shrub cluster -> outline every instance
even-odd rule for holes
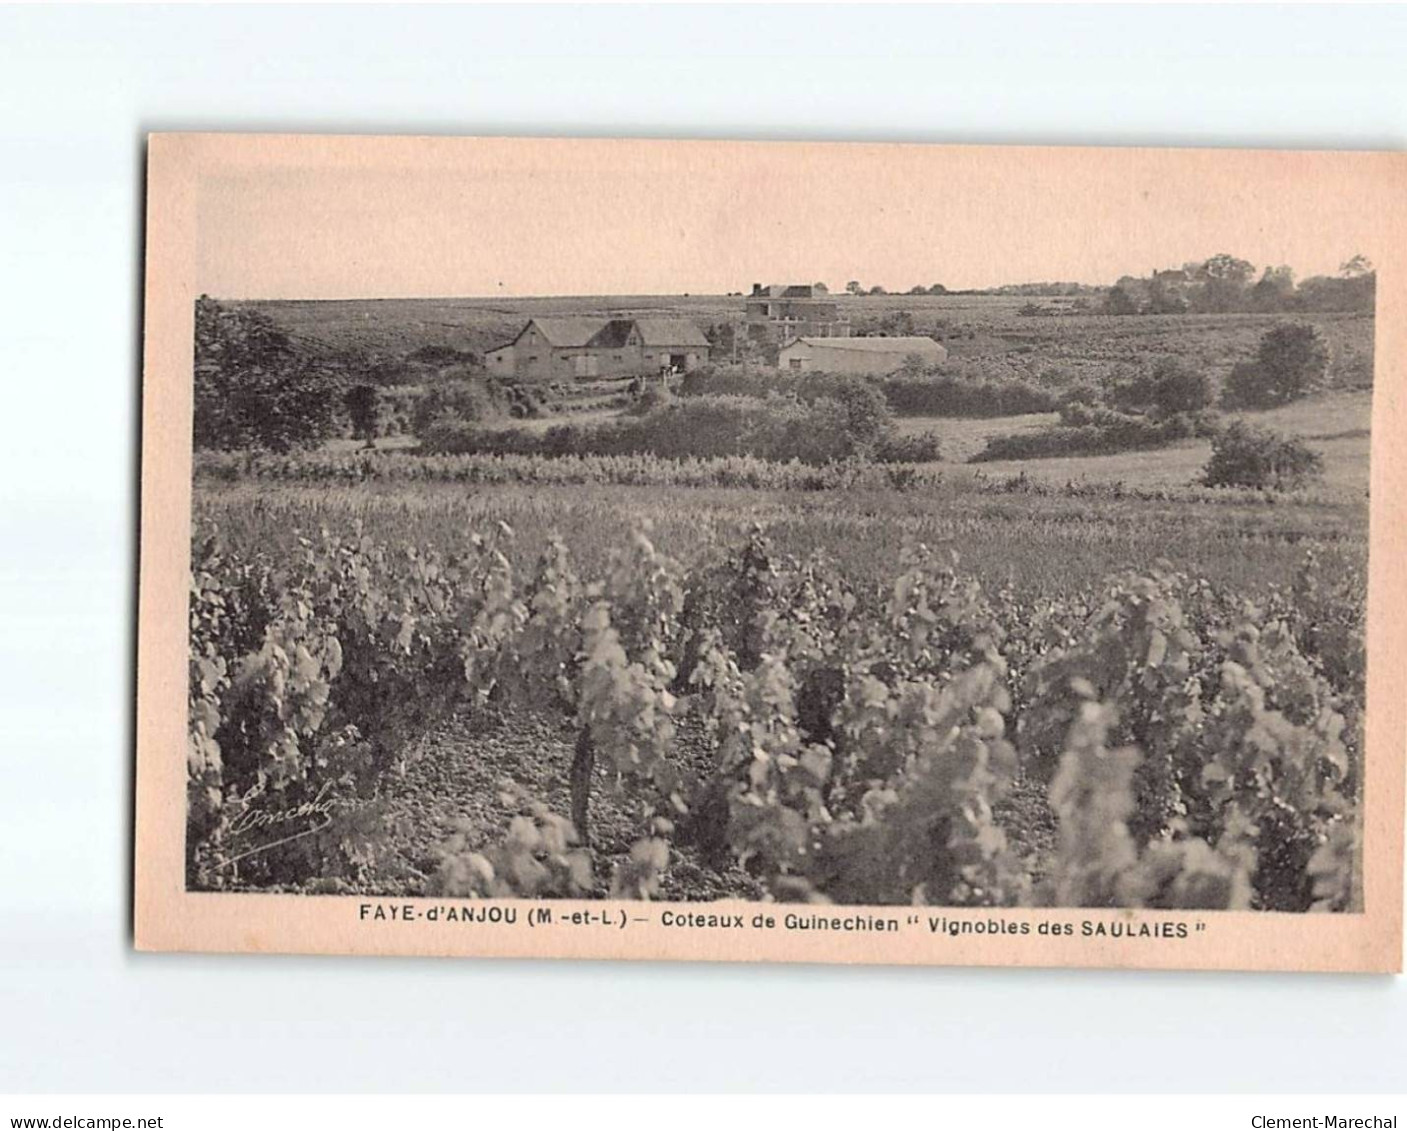
[[[895,375],[882,379],[880,388],[895,415],[982,418],[1051,412],[1059,407],[1059,398],[1055,393],[1026,381],[973,380],[949,374],[925,374],[921,375]]]
[[[933,431],[914,434],[894,434],[882,438],[876,446],[873,454],[876,461],[883,463],[919,463],[934,462],[941,459],[941,444],[938,436]]]
[[[423,438],[443,423],[481,423],[507,418],[534,418],[541,415],[548,395],[535,387],[510,384],[490,378],[475,378],[438,381],[427,386],[414,402],[411,419],[414,434]]]
[[[1231,486],[1276,490],[1293,490],[1322,475],[1323,465],[1322,457],[1302,440],[1235,420],[1213,440],[1212,455],[1204,470],[1202,484],[1211,487]]]
[[[426,431],[421,449],[428,454],[623,455],[650,454],[672,459],[752,456],[767,460],[819,464],[872,455],[887,431],[887,415],[878,394],[856,387],[842,399],[823,397],[809,403],[777,396],[764,399],[722,396],[697,396],[666,401],[638,417],[621,418],[598,424],[560,424],[537,433],[518,429],[487,429],[465,424],[443,422]]]
[[[1163,415],[1202,412],[1211,406],[1213,399],[1212,383],[1208,375],[1176,357],[1159,358],[1150,370],[1116,384],[1108,398],[1114,407],[1134,412],[1147,412]]]
[[[1214,418],[1205,414],[1179,413],[1160,418],[1126,413],[1074,403],[1062,407],[1062,426],[992,437],[970,462],[979,462],[1111,454],[1116,452],[1157,448],[1195,437],[1211,435],[1217,430]]]

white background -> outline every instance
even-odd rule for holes
[[[20,9],[0,10],[0,779],[0,1090],[678,1089],[1300,1090],[1401,1088],[1407,1047],[1407,985],[1386,978],[149,956],[128,946],[142,136],[149,129],[219,129],[1399,148],[1407,135],[1407,10],[1354,8],[622,9]]]

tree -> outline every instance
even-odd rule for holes
[[[1195,277],[1202,282],[1195,296],[1195,304],[1199,310],[1216,313],[1233,311],[1240,308],[1243,304],[1248,283],[1254,272],[1254,264],[1225,253],[1221,253],[1208,259],[1196,269]]]
[[[1138,304],[1126,286],[1122,282],[1110,288],[1104,303],[1105,312],[1114,315],[1130,315],[1137,314],[1139,310]]]
[[[930,285],[928,292],[931,295],[943,295],[948,293],[948,289],[944,285],[937,283]]]
[[[1179,280],[1175,272],[1160,273],[1155,271],[1150,278],[1148,289],[1147,311],[1151,314],[1165,314],[1184,313],[1187,309],[1187,302],[1183,294],[1186,280]]]
[[[1244,285],[1254,273],[1254,266],[1250,262],[1225,253],[1219,253],[1203,263],[1200,268],[1200,275],[1208,280],[1224,281]]]
[[[703,331],[705,337],[710,344],[713,357],[717,359],[733,356],[738,345],[737,325],[730,321],[711,323]]]
[[[885,295],[887,293],[884,287],[880,285],[875,285],[870,288],[868,293],[871,295]]]
[[[855,279],[846,283],[845,289],[847,293],[854,295],[858,295],[865,292],[860,282]]]
[[[1308,324],[1287,323],[1273,328],[1262,337],[1255,360],[1238,363],[1233,369],[1223,389],[1222,404],[1229,408],[1266,408],[1288,403],[1304,396],[1321,382],[1327,368],[1327,350],[1316,329]]]
[[[1367,273],[1309,277],[1299,285],[1296,294],[1296,307],[1312,311],[1358,311],[1371,312],[1375,306],[1376,274],[1371,268]],[[1348,261],[1340,271],[1347,269],[1353,261]]]
[[[377,430],[379,391],[376,386],[368,384],[356,384],[348,388],[344,396],[344,403],[351,421],[354,438],[364,440],[369,447],[374,447]]]
[[[813,284],[813,291],[815,294],[824,295],[829,294],[828,286],[823,282],[817,282]]]
[[[1361,254],[1356,254],[1340,266],[1340,274],[1346,278],[1355,278],[1375,273],[1373,263],[1365,256]]]
[[[285,332],[263,313],[239,307],[230,308],[204,295],[196,301],[193,440],[196,448],[236,449],[265,448],[280,452],[321,441],[334,433],[340,376],[327,358],[301,355]]]
[[[914,285],[907,293],[911,295],[923,295],[927,294],[927,288],[922,285]]]
[[[1269,311],[1286,309],[1290,304],[1294,291],[1295,284],[1293,270],[1287,266],[1273,267],[1267,265],[1262,276],[1251,290],[1251,303],[1256,309]]]
[[[1258,347],[1257,362],[1268,374],[1283,403],[1304,396],[1321,381],[1327,368],[1328,356],[1325,345],[1314,325],[1288,323],[1273,328],[1263,336]]]

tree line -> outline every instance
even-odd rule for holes
[[[1265,266],[1257,278],[1254,264],[1223,252],[1201,262],[1189,262],[1179,267],[1154,271],[1146,277],[1122,276],[1106,294],[1103,312],[1116,315],[1244,312],[1267,313],[1305,311],[1322,312],[1371,312],[1374,308],[1376,273],[1369,259],[1357,254],[1342,264],[1337,276],[1313,276],[1297,282],[1293,270],[1287,266]]]

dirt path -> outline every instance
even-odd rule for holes
[[[465,825],[473,848],[483,847],[501,838],[511,818],[520,811],[502,792],[505,778],[555,811],[566,815],[571,807],[568,777],[575,735],[571,727],[526,714],[505,721],[481,714],[476,718],[457,716],[419,742],[404,776],[387,789],[389,856],[377,870],[386,880],[375,884],[376,890],[416,895],[439,867],[441,845]],[[598,895],[606,896],[615,864],[623,860],[642,831],[638,819],[629,811],[628,796],[617,795],[599,773],[592,794],[592,852]],[[734,868],[721,874],[701,863],[691,847],[675,845],[660,897],[679,901],[759,897],[756,882]]]

